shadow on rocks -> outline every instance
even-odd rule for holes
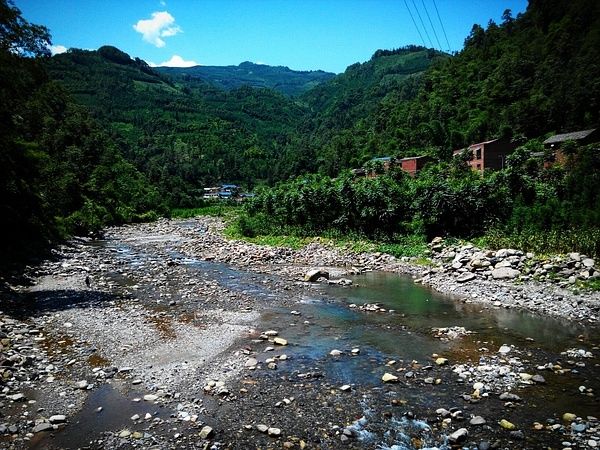
[[[76,308],[103,307],[108,303],[122,298],[115,295],[103,292],[84,290],[68,290],[46,290],[24,293],[12,293],[7,295],[3,295],[0,299],[0,308],[5,312],[17,319],[22,320],[33,316]]]

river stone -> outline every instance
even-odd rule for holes
[[[278,428],[272,427],[270,428],[268,428],[267,433],[269,436],[275,437],[280,436],[281,432],[282,431]]]
[[[456,282],[460,283],[464,283],[472,280],[476,278],[476,276],[474,273],[468,272],[456,278]]]
[[[253,368],[257,366],[258,362],[257,359],[254,358],[250,358],[246,361],[245,366],[245,367],[249,368]]]
[[[287,340],[279,337],[277,337],[274,339],[274,343],[278,345],[285,346],[288,344]]]
[[[584,423],[572,423],[571,426],[572,431],[579,433],[580,433],[584,432],[587,428],[587,425]]]
[[[213,433],[213,429],[209,426],[204,426],[201,430],[199,434],[200,438],[203,439],[207,439],[211,437]]]
[[[468,430],[465,428],[460,428],[451,434],[448,438],[449,442],[455,444],[463,441],[467,439],[468,434]]]
[[[76,387],[79,389],[87,389],[88,387],[88,382],[85,380],[81,380],[83,381],[79,381],[76,383]]]
[[[344,392],[349,391],[351,390],[351,386],[346,384],[346,385],[341,386],[339,389]]]
[[[513,430],[516,428],[514,424],[505,419],[502,419],[499,423],[500,426],[505,429],[509,430]]]
[[[521,399],[518,395],[507,392],[503,392],[505,393],[500,394],[499,399],[502,401],[509,401],[516,402],[521,401]]]
[[[486,420],[481,416],[476,416],[472,418],[469,423],[472,425],[482,425],[486,424]]]
[[[146,394],[148,395],[144,395],[143,399],[146,401],[150,401],[148,402],[154,401],[158,399],[158,396],[153,394]]]
[[[449,364],[448,363],[448,359],[446,358],[440,357],[435,360],[436,365],[440,366]]]
[[[33,428],[32,432],[35,433],[53,430],[54,429],[53,425],[47,422],[43,422],[38,424]]]
[[[120,437],[118,438],[127,438],[131,436],[131,431],[127,429],[125,429],[121,431],[118,436]]]
[[[582,263],[584,267],[589,268],[594,267],[595,263],[594,259],[590,258],[585,258],[587,259],[583,259]]]
[[[571,422],[575,420],[576,420],[577,416],[575,414],[571,413],[564,413],[562,417],[563,420],[567,422]]]
[[[492,271],[492,277],[495,279],[513,279],[520,275],[520,271],[513,269],[509,267],[499,267],[501,268],[497,268]]]
[[[314,282],[318,280],[320,278],[324,278],[329,279],[329,273],[326,271],[319,269],[312,269],[306,273],[304,277],[304,281],[309,282]]]
[[[343,352],[339,350],[335,349],[333,350],[331,350],[330,353],[331,356],[338,356],[342,355]]]
[[[546,382],[545,378],[543,376],[535,374],[531,379],[536,383],[541,384],[545,384]]]
[[[54,424],[57,423],[62,423],[66,422],[66,416],[64,415],[53,415],[48,419],[50,423]]]
[[[382,377],[382,381],[388,383],[396,382],[398,381],[398,377],[394,375],[389,373],[385,373]]]
[[[587,445],[592,448],[596,448],[598,445],[597,441],[592,439],[591,439],[587,441]]]
[[[262,433],[266,433],[268,431],[269,427],[263,424],[258,424],[256,427],[258,431]]]
[[[504,355],[509,353],[512,350],[510,346],[504,345],[503,345],[499,348],[498,353],[499,353]]]
[[[12,395],[10,395],[6,397],[15,402],[25,401],[26,400],[26,396],[24,394],[20,393]]]

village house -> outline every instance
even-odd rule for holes
[[[486,170],[500,170],[506,167],[506,157],[511,154],[518,145],[512,142],[509,139],[501,138],[473,144],[466,148],[456,150],[452,153],[455,156],[463,154],[464,152],[471,153],[472,157],[468,163],[472,169],[482,173]]]
[[[408,157],[399,159],[394,157],[387,156],[385,157],[372,158],[367,165],[370,163],[380,164],[380,168],[383,174],[393,168],[398,168],[412,176],[414,176],[432,159],[428,156],[422,156]],[[371,168],[352,169],[352,173],[357,177],[365,176],[371,178],[377,177],[379,172],[371,167]]]
[[[564,164],[566,161],[566,156],[562,149],[565,143],[570,142],[574,142],[581,146],[600,141],[600,134],[597,129],[589,129],[585,130],[554,135],[544,141],[543,143],[546,155],[544,163],[545,168],[551,167],[554,163]]]
[[[203,198],[208,200],[225,199],[232,199],[238,197],[240,189],[237,185],[231,184],[224,184],[217,187],[208,187],[203,189],[204,193]]]
[[[410,175],[414,177],[427,163],[431,161],[431,158],[428,156],[417,156],[411,157],[403,158],[399,160],[402,170]]]

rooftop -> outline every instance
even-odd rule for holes
[[[587,129],[589,130],[578,131],[569,133],[559,134],[553,136],[545,140],[542,144],[551,144],[565,142],[570,140],[574,140],[574,141],[583,139],[587,137],[591,134],[597,130],[595,129]]]

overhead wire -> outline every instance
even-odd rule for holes
[[[437,7],[435,0],[433,0],[434,8],[435,6],[436,13],[442,29],[443,33],[445,37],[448,48],[447,49],[449,53],[451,51],[450,46],[446,32]]]
[[[425,26],[419,11],[415,3],[415,0],[412,0],[413,5],[417,13],[417,15],[424,30],[428,40],[430,44],[430,48],[433,47],[433,42],[431,39]]]
[[[408,11],[412,21],[423,43],[424,47],[426,47],[427,46],[419,28],[407,3],[406,0],[404,0],[404,3]]]
[[[426,6],[424,0],[421,0],[427,17],[431,26],[434,35],[439,49],[442,50],[442,47],[438,38],[437,33],[434,26],[429,14]]]

